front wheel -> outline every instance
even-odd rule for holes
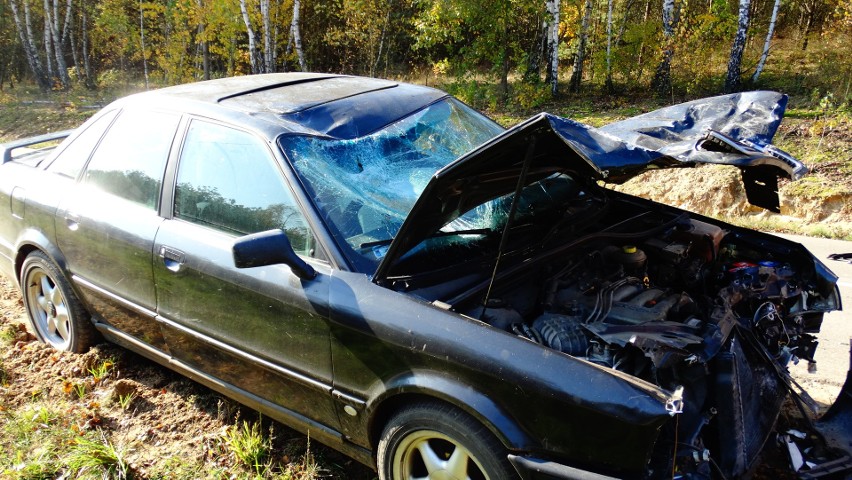
[[[79,301],[62,273],[44,253],[36,251],[27,256],[22,265],[20,283],[22,290],[24,303],[32,329],[39,340],[59,350],[81,353],[87,350],[94,341],[96,333],[87,313]]]
[[[507,459],[505,447],[487,429],[467,414],[447,405],[426,402],[410,405],[392,418],[382,433],[377,454],[380,480],[503,480],[518,479]]]

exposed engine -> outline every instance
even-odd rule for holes
[[[678,459],[681,472],[695,471],[700,477],[708,473],[710,452],[714,450],[720,474],[737,475],[750,466],[772,427],[789,388],[782,371],[789,361],[801,359],[812,362],[817,340],[809,333],[817,330],[827,300],[802,278],[813,278],[812,272],[799,271],[813,266],[791,264],[791,256],[766,250],[752,240],[740,238],[717,226],[683,216],[674,226],[657,235],[576,248],[565,263],[542,270],[539,282],[520,282],[491,296],[486,308],[468,312],[493,325],[564,353],[650,381],[670,391],[684,389],[684,415],[669,436],[685,446]],[[722,412],[734,422],[712,422]],[[670,457],[671,444],[663,448]]]

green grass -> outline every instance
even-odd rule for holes
[[[251,422],[242,421],[230,426],[227,430],[223,439],[229,451],[243,464],[252,469],[255,473],[260,474],[268,470],[267,458],[272,446],[272,434],[268,438],[263,434],[260,420]]]
[[[126,459],[126,451],[123,447],[114,445],[102,431],[98,431],[95,435],[76,439],[71,450],[65,458],[68,467],[77,474],[78,478],[106,478],[122,480],[127,479],[131,469]]]

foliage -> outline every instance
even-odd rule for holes
[[[268,438],[263,435],[260,421],[256,421],[251,423],[243,421],[229,427],[225,432],[224,441],[230,450],[241,463],[251,468],[257,473],[261,473],[267,469],[266,461],[268,454],[271,449],[271,434]]]

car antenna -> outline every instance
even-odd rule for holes
[[[506,223],[503,229],[491,278],[483,301],[480,319],[484,317],[490,296],[497,274],[501,258],[508,239],[510,229],[512,225],[519,201],[521,193],[526,182],[526,178],[531,164],[536,144],[536,137],[532,137],[528,145],[516,188],[512,201]]]

